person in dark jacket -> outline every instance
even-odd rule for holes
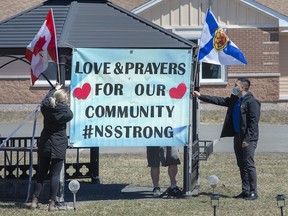
[[[232,90],[233,94],[229,97],[222,97],[205,95],[201,94],[197,91],[193,91],[192,95],[197,97],[202,101],[222,106],[228,107],[222,130],[220,137],[234,137],[234,150],[236,157],[238,167],[239,167],[242,184],[242,192],[233,198],[243,198],[249,200],[255,200],[258,198],[257,185],[257,178],[254,160],[254,155],[258,140],[259,134],[259,127],[258,127],[260,116],[260,110],[261,104],[253,95],[249,90],[250,86],[250,80],[243,78],[237,80]]]
[[[43,185],[43,183],[47,175],[50,166],[51,181],[50,188],[50,197],[49,202],[48,211],[52,211],[57,210],[55,203],[57,193],[59,187],[60,173],[65,159],[67,146],[68,146],[68,138],[66,132],[66,123],[70,121],[74,117],[72,112],[67,104],[68,99],[66,91],[57,84],[55,88],[48,93],[42,102],[41,108],[41,112],[43,116],[44,120],[44,127],[41,133],[40,140],[38,148],[38,165],[37,178],[34,192],[32,200],[31,208],[34,209],[38,207],[38,201]]]

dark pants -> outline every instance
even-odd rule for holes
[[[241,136],[237,135],[234,138],[234,150],[236,157],[238,167],[239,167],[242,184],[242,191],[248,193],[257,193],[257,178],[254,157],[255,150],[257,146],[257,142],[251,141],[253,142],[250,142],[248,147],[242,148],[242,144],[243,140],[242,141],[240,137]]]
[[[43,183],[48,173],[49,167],[50,169],[51,178],[50,189],[50,199],[52,200],[56,200],[56,198],[58,191],[59,186],[60,174],[64,161],[63,159],[52,159],[49,157],[39,157],[38,169],[37,174],[37,179],[35,188],[34,192],[34,196],[38,198],[41,192],[43,187]]]

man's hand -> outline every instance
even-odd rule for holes
[[[193,91],[192,94],[195,98],[195,96],[198,97],[200,96],[200,92],[196,91]]]

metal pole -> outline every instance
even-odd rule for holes
[[[98,183],[100,182],[99,175],[99,147],[93,147],[91,148],[90,149],[90,166],[91,164],[90,168],[91,178],[91,183]]]
[[[62,84],[64,88],[65,86],[65,77],[66,79],[65,75],[65,71],[66,57],[63,55],[61,55],[60,58],[60,64],[59,62],[60,66],[60,77],[56,80],[58,80],[58,83]]]
[[[52,83],[51,82],[44,73],[41,73],[41,75],[45,78],[52,88],[54,87]]]
[[[186,146],[184,146],[184,156],[183,175],[183,190],[185,194],[183,195],[186,197],[191,197],[192,195],[192,184],[191,180],[192,170],[192,142],[193,144],[192,137],[193,129],[194,129],[192,125],[192,116],[194,111],[193,108],[193,103],[191,95],[190,94],[189,103],[189,129],[188,142]],[[190,79],[192,82],[194,79],[194,74],[193,61],[191,71],[192,71]],[[190,88],[192,92],[193,86],[191,83]],[[191,92],[188,93],[191,94]]]
[[[76,193],[73,193],[73,206],[75,212],[76,209]]]
[[[184,145],[184,158],[183,175],[184,173],[183,180],[183,187],[185,194],[186,197],[191,197],[192,195],[192,184],[191,180],[192,168],[192,134],[193,126],[191,125],[192,121],[192,114],[193,110],[192,105],[192,100],[190,97],[189,106],[189,124],[190,122],[189,131],[189,136],[188,143],[185,147]]]
[[[194,119],[193,123],[195,124],[194,127],[195,127],[193,135],[193,143],[195,142],[198,144],[194,146],[195,149],[196,147],[198,152],[197,163],[197,183],[196,183],[198,191],[197,192],[201,191],[200,190],[200,162],[199,153],[200,155],[199,148],[199,137],[200,119],[200,109],[199,100],[197,97],[193,97],[193,109],[195,110],[193,114]],[[199,67],[199,64],[197,60],[197,55],[195,58],[195,68],[196,68],[194,76],[195,76],[194,81],[195,81],[194,86],[194,90],[195,90],[199,91],[200,89]]]
[[[214,206],[214,216],[216,216],[216,206]]]
[[[208,3],[208,8],[211,9],[212,7],[212,0],[209,0]]]
[[[193,152],[193,146],[198,138],[197,129],[197,108],[198,110],[197,102],[196,98],[192,97],[192,93],[196,86],[198,85],[197,82],[199,82],[198,77],[198,63],[195,57],[196,56],[196,50],[193,50],[193,55],[191,79],[192,83],[190,87],[191,91],[190,93],[189,108],[189,123],[190,121],[189,136],[188,145],[184,147],[184,171],[183,186],[185,194],[185,196],[190,197],[193,195],[197,195],[198,193],[196,186],[199,185],[199,176],[196,177],[198,179],[195,181],[197,182],[193,181],[195,177],[194,176],[192,180],[193,172],[191,171],[195,172],[195,170],[193,166],[199,166],[199,162],[199,158],[195,158],[198,162],[194,163],[193,161],[193,157],[192,155],[197,152]],[[197,169],[197,175],[199,175],[198,168]]]

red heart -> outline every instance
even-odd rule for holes
[[[89,83],[85,83],[82,87],[82,88],[80,87],[76,88],[73,93],[74,97],[75,97],[79,99],[86,99],[90,93],[91,89],[91,87]]]
[[[187,89],[186,85],[184,83],[180,83],[177,88],[172,88],[170,89],[169,94],[171,98],[180,99],[183,97]]]

